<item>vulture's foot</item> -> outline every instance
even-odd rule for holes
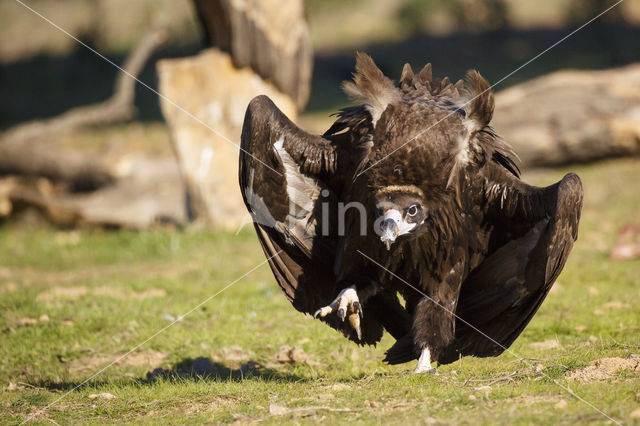
[[[352,328],[356,331],[359,340],[361,336],[360,320],[363,314],[363,311],[354,285],[341,291],[332,303],[317,310],[314,314],[314,318],[323,317],[335,312],[344,323],[347,318]]]
[[[417,364],[413,372],[417,374],[437,374],[436,368],[431,367],[431,359],[430,352],[428,348],[424,348],[421,354]]]

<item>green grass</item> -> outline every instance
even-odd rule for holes
[[[629,413],[639,407],[640,376],[626,369],[603,380],[571,381],[566,376],[603,357],[626,357],[640,353],[640,261],[613,261],[606,256],[623,224],[639,222],[640,160],[620,160],[572,168],[583,177],[586,195],[580,238],[557,284],[530,325],[510,349],[525,362],[508,353],[489,359],[464,358],[462,362],[440,367],[438,376],[418,376],[407,373],[413,365],[387,366],[381,363],[382,353],[393,341],[387,336],[377,348],[360,348],[322,324],[293,310],[282,294],[265,264],[117,363],[91,379],[92,374],[169,324],[168,316],[180,316],[265,260],[258,243],[250,228],[237,235],[210,232],[202,229],[133,231],[66,231],[18,226],[0,228],[0,423],[19,423],[31,415],[37,423],[147,423],[316,422],[535,424],[603,422],[607,419],[557,385],[565,386],[618,421],[630,422]],[[301,347],[309,357],[308,362],[277,363],[276,354],[282,345]],[[207,357],[215,363],[217,374],[193,374],[193,360]],[[562,176],[564,169],[530,174],[526,179],[542,185]],[[241,363],[253,361],[265,366],[253,373],[240,370]],[[544,350],[531,343],[557,340],[561,345]],[[292,410],[281,415],[269,414],[271,403]],[[229,346],[240,346],[240,357],[227,356]],[[88,398],[103,391],[115,395],[114,399]],[[158,366],[167,374],[147,375]],[[85,386],[73,389],[89,377]]]

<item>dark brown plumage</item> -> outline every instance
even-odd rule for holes
[[[447,364],[462,355],[489,356],[498,355],[517,338],[539,307],[563,267],[577,235],[582,199],[580,178],[571,173],[552,186],[541,188],[530,186],[520,180],[513,149],[489,127],[494,104],[489,85],[476,71],[469,72],[465,83],[433,79],[430,63],[416,74],[405,64],[398,88],[384,75],[367,55],[358,54],[353,82],[344,83],[345,91],[362,105],[342,109],[332,127],[322,136],[310,135],[287,119],[267,97],[256,97],[248,107],[243,128],[239,178],[245,201],[255,221],[255,227],[277,281],[296,309],[315,315],[359,344],[376,344],[386,329],[398,341],[387,353],[386,362],[400,363],[421,357],[416,371],[427,371],[431,359]],[[363,206],[366,214],[352,207],[357,204]],[[257,159],[275,169],[264,167]]]

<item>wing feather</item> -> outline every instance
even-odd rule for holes
[[[456,320],[456,339],[440,356],[439,363],[449,363],[458,359],[459,354],[484,357],[498,355],[511,345],[527,325],[545,298],[561,271],[576,239],[583,196],[582,184],[576,174],[568,174],[557,184],[544,188],[537,188],[524,184],[516,176],[504,174],[502,181],[494,180],[490,183],[506,189],[493,197],[493,220],[496,225],[494,232],[502,242],[472,273],[463,283],[456,313],[464,321]],[[493,178],[500,175],[494,169]]]
[[[259,239],[275,277],[286,296],[297,310],[311,314],[321,307],[329,304],[347,284],[339,282],[334,272],[338,241],[337,234],[330,231],[335,228],[332,217],[323,216],[322,202],[337,203],[335,192],[340,192],[339,181],[336,176],[341,161],[350,164],[348,160],[341,160],[341,155],[349,155],[340,151],[338,142],[325,137],[308,134],[293,124],[266,96],[259,96],[250,103],[245,116],[241,140],[239,179],[245,203],[252,216]],[[335,316],[328,316],[321,319],[359,344],[373,344],[380,340],[383,329],[378,317],[385,314],[378,304],[371,312],[364,305],[364,316],[361,321],[362,335],[360,340],[349,325],[342,322]],[[335,212],[336,208],[327,208],[327,212]]]

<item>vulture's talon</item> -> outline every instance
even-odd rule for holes
[[[323,317],[335,312],[342,322],[348,319],[349,323],[357,335],[359,340],[361,340],[361,332],[360,321],[363,316],[363,310],[358,298],[354,285],[341,291],[332,303],[317,310],[314,314],[314,318]]]
[[[362,339],[360,323],[360,314],[356,313],[352,313],[349,317],[349,322],[352,328],[355,330],[359,340],[361,340]]]

